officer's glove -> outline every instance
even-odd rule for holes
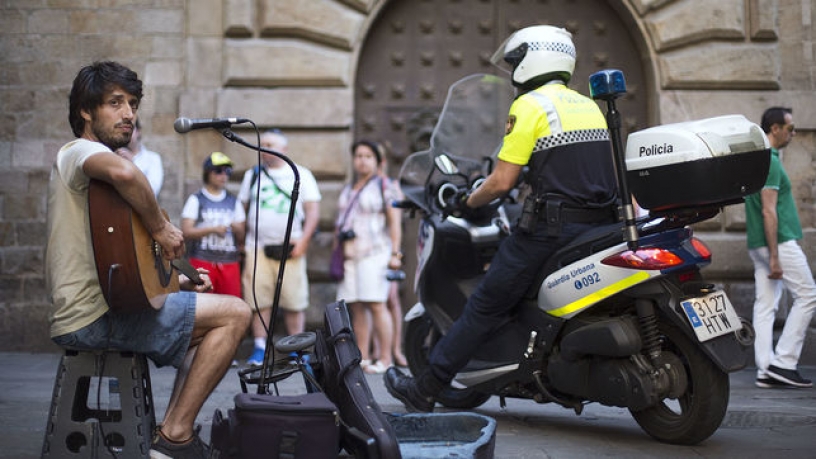
[[[458,218],[463,218],[467,219],[472,213],[473,209],[467,206],[467,201],[470,195],[470,190],[464,188],[459,190],[453,195],[446,200],[445,212],[446,216],[452,216]]]

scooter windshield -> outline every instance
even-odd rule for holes
[[[405,196],[426,211],[430,210],[430,197],[426,191],[447,180],[446,175],[437,169],[434,161],[437,156],[444,155],[451,159],[458,169],[458,173],[471,177],[488,174],[502,143],[508,111],[515,96],[515,89],[507,78],[486,74],[474,74],[457,81],[449,89],[445,104],[432,134],[429,150],[415,153],[406,158],[400,172],[400,183]]]

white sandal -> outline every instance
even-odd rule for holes
[[[363,367],[363,371],[367,374],[381,374],[385,373],[388,367],[387,367],[379,361],[377,361],[374,363]]]

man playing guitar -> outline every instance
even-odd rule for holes
[[[195,291],[168,292],[163,305],[157,309],[148,305],[143,310],[128,314],[113,312],[105,300],[96,267],[89,225],[88,189],[92,179],[110,184],[138,217],[167,260],[180,258],[185,250],[182,232],[168,220],[160,208],[145,176],[133,163],[112,152],[130,142],[142,93],[142,83],[133,71],[115,62],[97,62],[80,70],[73,83],[69,100],[69,121],[76,139],[61,147],[51,174],[48,193],[48,242],[46,252],[46,275],[53,306],[50,316],[52,340],[60,346],[83,349],[115,349],[144,353],[159,366],[172,365],[178,369],[175,386],[163,421],[153,440],[151,457],[208,457],[209,447],[201,441],[193,427],[198,412],[227,370],[250,321],[252,311],[240,298],[226,295],[199,294],[210,287],[209,282],[195,288],[188,280],[181,285]]]

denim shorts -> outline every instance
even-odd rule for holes
[[[115,314],[108,312],[91,324],[77,331],[51,338],[55,343],[62,347],[74,349],[112,349],[135,352],[145,354],[158,366],[172,365],[177,368],[181,366],[190,344],[195,318],[196,293],[184,291],[168,295],[163,308],[130,314]]]

